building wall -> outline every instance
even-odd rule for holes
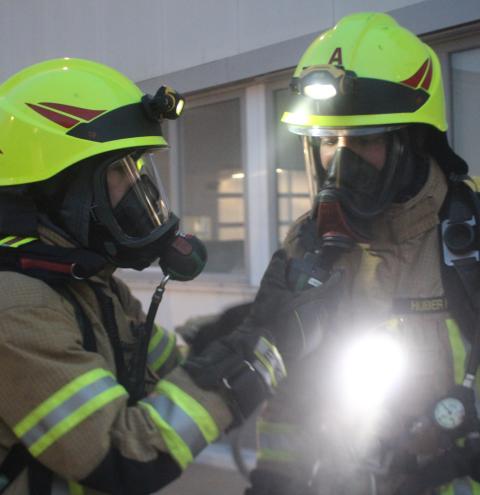
[[[88,58],[111,65],[136,81],[146,92],[154,92],[160,84],[167,83],[186,93],[193,104],[205,95],[211,97],[235,87],[241,92],[243,141],[242,154],[246,176],[245,199],[245,237],[246,269],[244,277],[202,276],[189,283],[170,282],[157,319],[167,327],[175,327],[190,317],[214,313],[226,307],[252,298],[271,253],[277,245],[275,209],[276,192],[272,177],[275,165],[272,155],[272,92],[275,87],[275,74],[283,73],[285,78],[311,40],[345,14],[368,10],[388,11],[402,24],[420,35],[451,29],[480,19],[480,2],[473,0],[454,2],[450,0],[232,0],[23,0],[3,0],[0,5],[0,82],[23,67],[48,58],[68,56]],[[162,275],[158,268],[140,272],[120,271],[147,309],[151,295]],[[182,151],[174,125],[169,131],[169,141],[172,147],[169,159],[175,163]],[[464,119],[456,127],[473,125]],[[178,198],[172,197],[173,206],[178,207]]]
[[[110,65],[123,72],[135,81],[140,81],[243,53],[311,33],[318,32],[334,24],[335,20],[349,12],[361,10],[390,10],[416,3],[412,0],[153,0],[1,0],[0,5],[0,81],[27,65],[49,58],[69,56],[89,58]]]

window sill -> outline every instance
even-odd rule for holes
[[[259,288],[249,284],[245,275],[223,274],[214,274],[208,273],[199,275],[196,279],[188,282],[172,281],[168,283],[169,292],[221,292],[225,294],[250,294],[254,295]],[[160,283],[163,273],[160,268],[153,267],[140,272],[135,270],[119,269],[114,273],[134,289],[152,289]]]

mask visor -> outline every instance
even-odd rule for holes
[[[161,150],[150,150],[140,153],[133,153],[111,163],[105,169],[105,182],[107,197],[115,221],[125,235],[131,238],[144,238],[168,221],[170,212],[166,195],[160,176],[158,154]]]

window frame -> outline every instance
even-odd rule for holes
[[[245,95],[246,85],[230,87],[186,95],[186,110],[202,106],[235,99],[239,99],[241,139],[240,147],[241,161],[244,172],[246,172],[246,137],[245,133],[246,125]],[[170,189],[173,195],[169,199],[172,211],[181,219],[183,215],[182,210],[183,195],[185,194],[185,188],[182,182],[182,175],[183,151],[180,138],[180,121],[168,121],[170,182]],[[242,286],[247,285],[249,281],[248,236],[249,228],[247,212],[248,208],[248,184],[245,180],[243,197],[244,201],[244,223],[245,235],[243,251],[245,270],[243,274],[220,273],[202,273],[195,279],[189,282],[191,288],[193,283],[196,287],[226,284],[232,284]],[[150,279],[153,275],[159,278],[163,275],[160,267],[153,266],[137,275]]]
[[[448,134],[451,144],[455,149],[455,131],[452,116],[453,112],[452,81],[452,72],[451,55],[457,52],[466,51],[480,47],[480,21],[470,24],[422,36],[420,38],[432,47],[439,57],[442,68],[442,73],[444,86],[446,110],[448,126]]]

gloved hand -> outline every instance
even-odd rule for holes
[[[210,344],[200,352],[193,352],[182,365],[199,387],[211,390],[217,390],[225,396],[235,417],[240,421],[249,416],[258,405],[275,391],[278,384],[286,375],[283,357],[293,360],[299,359],[316,349],[323,336],[329,310],[334,306],[339,294],[340,274],[336,274],[320,287],[311,289],[301,293],[294,293],[288,288],[286,280],[287,257],[285,251],[281,250],[275,253],[263,279],[249,316],[234,332]]]
[[[268,331],[251,325],[246,322],[229,335],[210,344],[199,353],[192,353],[182,365],[199,387],[209,390],[215,390],[223,394],[238,424],[250,415],[260,403],[273,394],[280,381],[286,376],[286,370],[281,356],[274,345]]]
[[[425,465],[417,468],[409,475],[406,481],[396,490],[395,495],[422,495],[432,489],[448,483],[455,479],[467,476],[471,474],[472,460],[471,452],[467,449],[458,447],[453,448],[436,457]]]
[[[328,329],[330,317],[335,311],[343,289],[341,271],[334,271],[330,278],[320,286],[296,293],[288,287],[286,274],[289,262],[285,250],[278,250],[274,254],[261,282],[260,287],[250,313],[250,320],[254,325],[264,327],[270,331],[281,354],[287,361],[300,359],[315,350],[319,345]]]

